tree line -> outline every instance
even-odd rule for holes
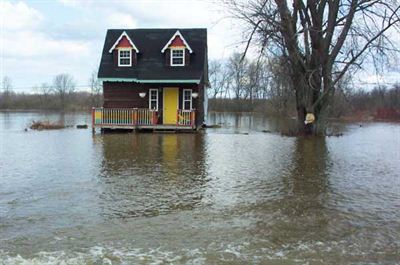
[[[51,83],[41,83],[43,84],[33,86],[31,91],[34,93],[15,92],[13,88],[12,81],[9,77],[5,76],[2,80],[0,94],[0,109],[18,110],[19,109],[33,109],[66,111],[87,110],[94,106],[102,106],[102,87],[101,83],[97,78],[97,71],[93,71],[89,80],[89,85],[90,91],[77,91],[76,82],[73,76],[65,73],[56,75],[53,79]]]
[[[287,77],[287,72],[279,58],[260,58],[253,60],[242,58],[242,54],[235,53],[227,60],[211,60],[209,66],[209,77],[210,87],[208,90],[208,95],[210,99],[210,108],[215,110],[246,111],[264,111],[281,115],[285,115],[293,111],[294,96],[291,90],[292,86]]]
[[[287,74],[288,70],[285,66],[284,58],[279,57],[250,59],[244,58],[238,53],[234,53],[228,60],[211,60],[209,64],[209,87],[207,91],[209,98],[209,111],[218,111],[260,112],[278,116],[296,116],[296,104],[295,89]],[[22,109],[74,111],[85,111],[94,106],[102,106],[102,85],[97,78],[97,74],[95,70],[88,79],[90,91],[78,91],[73,77],[69,74],[60,74],[54,77],[51,83],[44,83],[32,87],[33,93],[16,93],[13,88],[12,81],[9,77],[4,77],[1,83],[0,98],[0,109],[8,109],[13,110]],[[338,85],[328,111],[328,118],[344,118],[362,114],[371,117],[377,116],[379,118],[400,119],[400,84],[394,84],[390,86],[378,86],[372,89],[355,89],[352,84],[352,75],[347,75]]]
[[[289,70],[283,57],[257,58],[252,60],[247,58],[243,58],[241,54],[237,53],[232,55],[226,60],[212,60],[209,64],[209,78],[210,88],[208,89],[209,103],[210,110],[221,111],[248,111],[263,112],[271,115],[286,116],[296,116],[296,97],[295,93],[296,89],[289,76]],[[353,84],[353,75],[347,74],[337,84],[335,93],[331,97],[331,102],[326,114],[328,118],[339,118],[348,117],[363,112],[367,115],[372,116],[376,115],[377,111],[383,109],[394,112],[390,109],[400,112],[400,83],[389,86],[383,85],[377,86],[373,88],[356,88]]]

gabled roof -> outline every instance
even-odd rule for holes
[[[171,44],[176,37],[178,36],[183,42],[185,46],[189,51],[191,53],[193,53],[193,51],[188,44],[185,39],[182,35],[178,29],[175,33],[163,48],[161,51],[163,54],[167,48],[168,49]]]
[[[115,42],[111,48],[110,47],[109,53],[113,53],[112,52],[117,46],[123,37],[126,37],[132,47],[136,52],[137,53],[139,53],[139,51],[126,32],[124,31],[120,36]]]
[[[105,39],[99,70],[98,76],[101,80],[106,81],[140,82],[147,83],[161,83],[164,81],[180,83],[184,82],[189,83],[199,83],[202,78],[207,79],[205,70],[207,62],[207,29],[178,29],[108,29]],[[172,67],[166,65],[165,53],[160,52],[165,45],[178,30],[190,46],[193,52],[190,54],[189,65],[182,67]],[[118,67],[114,60],[113,53],[109,52],[124,32],[130,39],[135,41],[135,46],[141,51],[137,55],[137,63],[131,67]]]

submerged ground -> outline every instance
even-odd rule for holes
[[[291,138],[261,131],[279,129],[284,122],[266,117],[238,116],[230,114],[213,114],[209,117],[210,123],[222,123],[222,129],[211,129],[199,134],[92,134],[90,130],[67,129],[51,131],[24,131],[30,121],[39,119],[62,120],[71,124],[90,123],[90,115],[76,114],[0,113],[0,264],[128,264],[137,263],[141,264],[171,262],[175,264],[241,264],[245,263],[266,264],[366,264],[400,264],[400,125],[388,123],[350,124],[338,124],[345,136],[321,138]]]

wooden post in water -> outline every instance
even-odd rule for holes
[[[95,107],[92,107],[92,133],[95,133]]]

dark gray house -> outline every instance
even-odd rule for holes
[[[93,126],[103,128],[152,129],[197,129],[203,124],[206,111],[207,99],[205,87],[208,83],[207,34],[207,29],[110,29],[107,33],[103,49],[98,76],[103,83],[104,103],[103,108],[93,108]]]

